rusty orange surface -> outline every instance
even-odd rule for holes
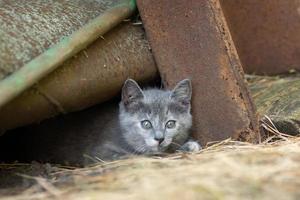
[[[258,137],[258,129],[257,120],[254,107],[246,86],[243,80],[243,71],[222,13],[219,2],[214,0],[189,0],[188,2],[180,0],[138,0],[137,3],[155,59],[163,81],[166,87],[172,88],[178,80],[191,77],[193,85],[193,100],[192,105],[194,121],[194,134],[196,138],[204,144],[210,141],[222,140],[230,137],[236,139],[241,139],[249,141],[256,141]]]
[[[249,73],[274,75],[273,74],[285,73],[292,69],[300,70],[300,1],[296,0],[221,0],[222,7],[232,35],[236,47],[245,71]]]

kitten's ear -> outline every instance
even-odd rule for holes
[[[125,106],[138,101],[142,99],[144,96],[142,91],[138,84],[133,80],[131,79],[127,79],[124,84],[122,90],[122,102],[123,102]]]
[[[170,97],[174,100],[185,106],[190,104],[192,93],[192,88],[191,81],[189,79],[185,79],[181,81],[175,86],[175,87],[172,92]]]

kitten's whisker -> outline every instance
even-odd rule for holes
[[[141,151],[143,154],[146,150],[145,146],[146,148],[146,145],[143,145],[141,149]]]
[[[98,158],[100,157],[95,156],[95,159],[101,162],[102,163],[106,164],[107,162],[102,159]]]
[[[134,152],[134,154],[139,154],[140,152],[140,150],[141,146],[138,146]]]
[[[144,147],[146,146],[143,144],[142,145],[137,147],[133,153],[134,154],[138,155],[139,154],[143,153],[145,149]]]
[[[173,142],[170,143],[173,144],[179,147],[183,146],[179,144],[174,142]]]
[[[145,153],[147,151],[146,146],[148,145],[142,145],[141,149],[142,153]]]
[[[136,148],[138,149],[135,149],[133,153],[134,155],[138,155],[139,153],[139,149],[141,147]]]

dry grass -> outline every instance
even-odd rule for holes
[[[289,137],[278,141],[263,143],[258,145],[228,140],[212,145],[196,154],[177,154],[162,158],[160,157],[153,158],[137,157],[109,163],[104,163],[88,168],[76,169],[56,168],[47,179],[39,177],[24,177],[35,181],[34,185],[20,194],[2,196],[2,199],[26,200],[31,199],[76,199],[80,200],[89,199],[135,199],[140,200],[155,199],[231,199],[300,199],[300,138],[293,138]]]

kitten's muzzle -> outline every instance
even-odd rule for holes
[[[165,138],[163,137],[156,137],[154,138],[157,142],[158,140],[159,145],[163,142]]]
[[[164,140],[166,138],[164,136],[164,132],[160,130],[156,130],[155,133],[154,138],[158,143],[159,146]]]

